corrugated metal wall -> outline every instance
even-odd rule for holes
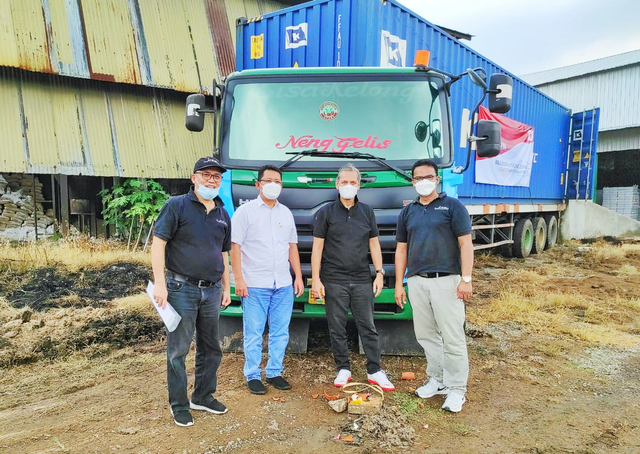
[[[212,142],[211,124],[200,134],[189,133],[184,126],[184,96],[174,91],[212,93],[212,79],[220,79],[235,69],[235,22],[238,17],[253,17],[285,7],[277,1],[267,0],[0,0],[0,136],[3,146],[0,155],[0,170],[6,172],[29,172],[80,175],[169,178],[184,178],[190,174],[194,160],[211,152]],[[171,90],[149,89],[155,87]]]
[[[640,150],[640,127],[632,128],[621,130],[600,132],[598,138],[599,141],[598,146],[598,153],[605,152],[632,150]]]
[[[640,126],[640,64],[587,75],[575,78],[538,86],[539,90],[571,108],[575,111],[588,110],[594,107],[601,107],[600,132]]]
[[[88,81],[0,68],[0,136],[2,140],[2,152],[0,156],[0,170],[6,172],[162,178],[184,178],[189,176],[195,159],[212,152],[212,119],[208,119],[205,131],[195,135],[184,128],[184,103],[186,95],[170,91]]]
[[[238,50],[237,65],[244,69],[301,66],[412,66],[414,53],[422,48],[431,51],[430,66],[454,74],[460,74],[468,68],[483,67],[489,75],[498,72],[508,72],[394,1],[344,0],[317,0],[246,24],[241,35],[244,52]],[[536,203],[561,199],[565,196],[562,177],[565,171],[570,119],[569,110],[513,75],[514,79],[513,108],[506,116],[535,127],[534,160],[530,187],[510,187],[475,183],[475,163],[472,158],[469,170],[461,175],[446,174],[447,192],[467,199],[466,203],[484,203],[498,199],[524,199]],[[466,77],[452,85],[451,101],[454,138],[455,164],[464,166],[466,159],[466,130],[462,131],[463,118],[481,97],[481,90]],[[285,49],[285,27],[308,23],[305,46]],[[251,53],[252,36],[263,40],[264,52],[261,57]],[[384,61],[401,45],[406,46],[406,58]],[[396,47],[387,55],[382,54],[387,45],[382,31],[392,36]]]
[[[239,17],[254,17],[285,6],[273,0],[19,0],[0,0],[0,66],[4,66],[74,77],[175,89],[179,91],[211,93],[213,77],[219,78],[235,70],[235,20]]]

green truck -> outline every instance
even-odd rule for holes
[[[291,209],[296,221],[303,274],[307,288],[303,296],[295,299],[289,350],[305,352],[310,319],[325,317],[324,306],[309,298],[311,271],[311,252],[314,216],[321,207],[336,199],[335,180],[338,168],[350,161],[362,171],[362,181],[358,199],[374,208],[379,229],[385,273],[385,288],[375,302],[375,316],[383,352],[389,354],[404,353],[418,349],[411,326],[412,311],[410,302],[401,310],[394,301],[394,262],[396,221],[401,208],[416,197],[408,172],[416,159],[433,158],[443,169],[453,166],[453,139],[449,91],[452,84],[464,77],[471,77],[478,86],[478,107],[488,94],[491,111],[506,112],[510,106],[510,76],[495,73],[487,87],[485,73],[480,69],[457,75],[443,73],[424,66],[412,68],[298,68],[251,70],[233,73],[221,84],[214,83],[216,97],[208,100],[201,94],[189,95],[186,108],[186,126],[193,131],[203,131],[205,113],[214,115],[214,153],[229,170],[225,173],[221,193],[229,210],[257,197],[255,186],[258,168],[266,164],[278,165],[283,171],[283,190],[278,200]],[[484,119],[475,126],[475,135],[470,133],[469,144],[476,144],[478,156],[496,156],[500,149],[500,125]],[[242,308],[238,297],[233,296],[232,304],[222,312],[223,344],[228,351],[240,348],[241,344]]]

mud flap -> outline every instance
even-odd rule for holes
[[[287,352],[292,353],[306,353],[307,351],[310,321],[309,319],[300,319],[292,318],[289,329],[289,342],[287,348]]]
[[[243,352],[243,321],[242,317],[233,317],[221,316],[219,320],[219,338],[223,352]]]
[[[424,351],[416,339],[413,326],[413,321],[409,320],[376,320],[375,324],[379,337],[379,342],[382,355],[416,356],[420,357],[424,356]],[[360,354],[364,354],[362,343],[360,337],[358,337]]]
[[[219,326],[219,338],[223,352],[243,352],[243,322],[242,317],[220,317]],[[306,353],[308,338],[310,321],[307,319],[292,319],[289,328],[289,343],[287,347],[287,352],[294,353]],[[265,330],[265,334],[263,338],[263,351],[267,352],[268,325]]]

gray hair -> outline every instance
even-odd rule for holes
[[[347,163],[340,168],[338,172],[338,177],[337,175],[336,181],[340,181],[340,174],[344,171],[352,171],[357,173],[358,184],[359,183],[361,182],[361,174],[359,170],[351,163]]]

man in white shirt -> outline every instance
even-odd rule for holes
[[[297,234],[293,215],[289,209],[277,201],[282,188],[282,173],[278,167],[266,165],[259,170],[256,186],[260,193],[257,198],[240,206],[235,212],[232,219],[231,252],[232,267],[235,278],[235,294],[242,298],[243,314],[243,330],[245,363],[243,371],[250,391],[255,394],[266,394],[266,389],[261,380],[262,338],[267,319],[269,323],[268,360],[265,371],[268,383],[280,390],[291,389],[290,385],[282,376],[284,354],[289,340],[289,325],[292,315],[294,295],[301,296],[304,291],[297,242]],[[290,266],[295,274],[295,282],[291,277]]]

